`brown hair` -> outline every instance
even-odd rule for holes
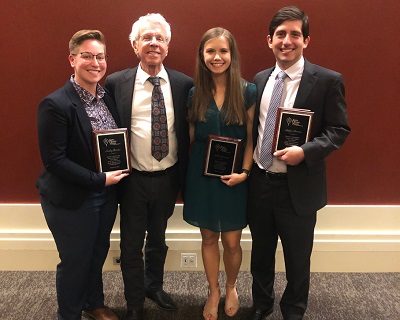
[[[203,36],[199,45],[196,66],[195,87],[192,106],[189,110],[189,122],[205,121],[205,116],[208,105],[212,99],[215,88],[215,84],[212,78],[210,70],[205,65],[203,52],[205,43],[211,39],[222,36],[226,38],[229,44],[231,56],[231,63],[227,71],[227,84],[224,103],[225,109],[225,123],[229,125],[238,124],[244,124],[246,119],[245,104],[243,94],[243,83],[240,71],[240,58],[238,48],[235,40],[232,34],[227,30],[220,27],[209,29]]]
[[[269,25],[269,35],[273,38],[274,33],[277,27],[286,21],[295,21],[297,20],[302,22],[302,30],[303,38],[306,39],[309,35],[309,22],[308,15],[302,10],[295,6],[289,6],[281,9],[273,16]]]
[[[102,32],[98,30],[80,30],[75,33],[72,37],[69,42],[69,49],[70,53],[74,53],[75,49],[79,46],[86,40],[91,39],[96,40],[103,44],[104,46],[104,50],[106,50],[105,38]]]

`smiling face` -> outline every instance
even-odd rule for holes
[[[211,39],[205,42],[204,46],[203,51],[204,62],[206,66],[212,73],[217,74],[222,74],[227,71],[230,66],[231,62],[231,53],[229,43],[227,39],[223,36],[219,36]]]
[[[97,84],[102,78],[105,74],[107,68],[107,64],[105,60],[100,63],[94,56],[93,59],[86,60],[81,56],[80,52],[89,52],[95,55],[102,53],[105,54],[105,48],[103,44],[99,41],[90,39],[82,42],[81,45],[76,48],[75,52],[72,52],[69,56],[69,60],[71,65],[74,69],[74,78],[77,83],[85,89],[94,94],[96,89]]]
[[[147,23],[141,28],[138,40],[133,42],[133,48],[140,61],[141,66],[144,71],[153,76],[160,72],[163,61],[168,54],[168,43],[166,39],[166,31],[160,24],[156,23]]]
[[[272,50],[275,56],[278,66],[283,70],[285,70],[294,64],[299,61],[303,54],[303,51],[307,46],[310,40],[309,35],[305,40],[302,31],[302,21],[298,20],[286,20],[276,28],[272,38],[269,34],[267,37],[268,45]]]

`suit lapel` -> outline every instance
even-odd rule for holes
[[[274,68],[272,68],[265,70],[265,71],[256,82],[257,90],[257,98],[256,107],[254,112],[253,131],[253,144],[255,148],[255,146],[257,141],[258,131],[259,121],[260,107],[262,95],[267,82]]]
[[[91,136],[92,128],[91,123],[89,117],[79,96],[72,84],[69,80],[66,85],[66,89],[68,93],[72,103],[76,111],[77,116],[79,120],[79,124],[82,128],[82,132],[85,138],[85,141],[89,150],[93,153],[92,144],[92,134]]]
[[[307,99],[312,91],[312,89],[316,83],[317,79],[319,79],[315,76],[315,72],[312,67],[312,64],[305,60],[305,64],[303,73],[302,78],[300,82],[299,87],[293,107],[296,108],[303,108],[308,109],[310,108],[306,104]]]
[[[121,83],[121,91],[119,104],[117,101],[117,109],[119,105],[123,109],[119,110],[121,115],[120,119],[122,126],[128,128],[130,131],[130,126],[132,111],[132,103],[133,95],[135,80],[137,70],[137,66],[136,68],[130,70],[126,73],[122,82]]]
[[[174,111],[174,115],[175,121],[174,120],[175,128],[177,135],[180,131],[179,130],[179,123],[178,119],[179,119],[177,112],[178,112],[177,108],[175,106],[181,105],[182,94],[180,94],[180,91],[179,80],[172,71],[166,68],[165,67],[166,72],[167,72],[170,83],[172,98]]]
[[[107,107],[115,121],[118,127],[121,127],[121,123],[119,115],[115,106],[115,103],[111,96],[106,92],[103,98],[104,101]]]
[[[264,89],[269,78],[274,69],[275,68],[269,68],[271,69],[267,69],[260,80],[257,84],[257,105],[260,106],[262,95],[264,91]]]

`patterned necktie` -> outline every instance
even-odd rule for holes
[[[260,157],[260,162],[264,169],[268,170],[267,169],[271,166],[273,157],[272,152],[272,142],[275,129],[277,110],[280,104],[282,98],[284,83],[284,81],[287,76],[285,72],[281,71],[277,76],[272,93],[267,115],[265,124],[263,137],[261,146]]]
[[[168,129],[167,118],[163,94],[161,89],[159,77],[149,77],[148,81],[152,83],[154,87],[153,88],[151,100],[151,116],[152,138],[151,149],[152,155],[156,160],[160,161],[169,154]]]

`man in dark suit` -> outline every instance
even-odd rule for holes
[[[308,19],[307,15],[296,7],[285,7],[277,12],[271,21],[267,39],[276,59],[276,65],[257,74],[253,80],[259,90],[255,113],[253,130],[254,152],[254,164],[249,181],[248,220],[253,242],[251,260],[253,308],[247,320],[259,320],[272,313],[275,296],[274,292],[275,258],[278,236],[283,246],[286,271],[287,285],[280,302],[281,311],[285,320],[295,320],[303,318],[307,305],[310,275],[310,262],[317,211],[327,204],[326,179],[326,157],[333,151],[342,146],[350,131],[347,118],[343,79],[341,74],[312,64],[303,58],[303,51],[310,43]],[[271,154],[272,137],[266,132],[275,126],[276,115],[269,119],[269,109],[273,109],[273,105],[296,108],[310,109],[314,114],[311,132],[311,140],[299,146],[290,146]],[[278,100],[275,88],[282,74],[283,80],[283,91]]]
[[[175,310],[176,306],[173,300],[163,289],[163,271],[168,248],[165,242],[165,233],[169,217],[173,214],[178,192],[182,190],[188,160],[189,138],[186,103],[189,90],[193,85],[193,79],[179,72],[164,67],[163,62],[168,53],[168,47],[171,37],[170,26],[160,14],[149,14],[138,19],[133,25],[130,40],[135,53],[140,60],[139,66],[132,69],[127,69],[111,75],[106,79],[106,89],[114,98],[123,127],[127,127],[130,134],[130,154],[133,171],[120,189],[121,237],[121,268],[125,287],[124,291],[128,309],[126,320],[143,319],[143,305],[145,297],[152,299],[162,310]],[[155,113],[166,114],[166,125],[162,118],[160,128],[165,130],[163,134],[151,130],[158,124],[152,124],[152,118]],[[142,252],[145,236],[146,240],[144,262]],[[155,108],[156,105],[165,106],[162,111]],[[160,86],[153,81],[160,81]]]
[[[114,129],[118,127],[119,117],[112,99],[98,83],[105,73],[107,67],[105,38],[99,30],[80,30],[74,34],[69,43],[69,61],[74,73],[65,85],[43,99],[39,105],[37,119],[39,146],[44,169],[37,181],[36,185],[40,193],[40,200],[46,221],[55,240],[61,261],[57,266],[56,284],[58,308],[57,320],[80,320],[83,312],[96,319],[117,320],[117,316],[104,304],[102,268],[108,253],[110,242],[110,235],[115,219],[118,207],[116,190],[114,185],[127,175],[121,171],[107,172],[98,172],[96,168],[92,131]]]

